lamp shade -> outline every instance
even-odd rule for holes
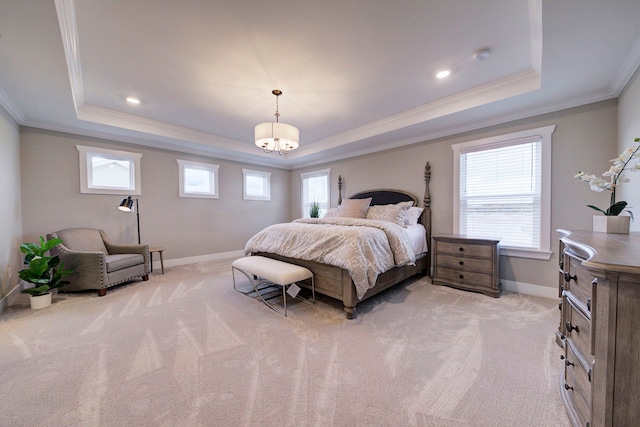
[[[266,151],[282,151],[286,152],[298,148],[299,144],[299,130],[295,127],[284,123],[274,122],[262,123],[255,126],[255,145]]]
[[[118,208],[120,210],[126,212],[130,212],[132,211],[134,202],[130,195],[128,198],[123,199]]]

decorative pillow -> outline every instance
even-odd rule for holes
[[[381,205],[371,206],[368,210],[365,217],[367,219],[386,221],[395,223],[399,225],[404,226],[406,221],[406,212],[409,206],[401,206],[397,205]]]
[[[339,216],[338,209],[339,208],[329,208],[323,217],[324,218],[338,217]]]
[[[415,225],[417,224],[424,209],[425,208],[415,207],[410,207],[406,212],[406,217],[405,224],[408,225]]]
[[[371,202],[371,198],[364,199],[344,199],[338,209],[338,216],[341,217],[360,218],[364,218]]]

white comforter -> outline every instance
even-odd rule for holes
[[[355,285],[357,297],[361,299],[368,289],[374,286],[378,275],[394,267],[415,263],[415,255],[410,243],[406,230],[400,226],[390,222],[373,220],[345,218],[297,219],[291,223],[276,224],[268,227],[253,236],[245,245],[245,254],[264,252],[337,266],[348,271]]]

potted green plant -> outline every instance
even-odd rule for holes
[[[315,201],[311,203],[310,210],[310,217],[313,218],[318,218],[319,216],[319,204]]]
[[[633,219],[633,213],[625,207],[629,204],[625,201],[616,201],[616,187],[622,183],[630,181],[625,172],[636,172],[640,170],[640,163],[638,159],[640,155],[640,138],[633,138],[636,145],[628,148],[616,158],[610,161],[612,164],[609,170],[602,174],[603,178],[580,171],[574,177],[588,183],[591,190],[597,192],[610,191],[610,202],[608,208],[605,210],[593,205],[586,205],[590,208],[604,214],[604,216],[594,215],[593,221],[594,227],[594,231],[600,231],[612,233],[629,233],[629,221]],[[619,216],[624,212],[628,212],[630,216]]]
[[[62,279],[63,277],[72,274],[74,270],[65,270],[63,261],[62,263],[58,256],[46,256],[50,249],[62,243],[62,239],[56,238],[47,241],[40,235],[40,244],[34,243],[25,243],[20,246],[21,252],[25,254],[24,263],[29,267],[19,271],[19,278],[35,286],[21,291],[30,295],[31,308],[43,308],[51,305],[51,290],[65,285],[71,282]]]

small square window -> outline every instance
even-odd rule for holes
[[[243,198],[246,200],[270,200],[270,177],[271,173],[267,172],[243,169]]]
[[[207,198],[219,198],[218,191],[218,173],[219,165],[196,162],[178,159],[179,169],[179,197]]]
[[[140,178],[140,164],[141,154],[86,146],[76,145],[79,155],[80,177],[80,193],[99,194],[141,195]]]

